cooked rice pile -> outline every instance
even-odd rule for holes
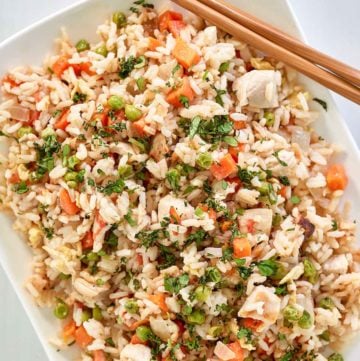
[[[58,348],[72,346],[74,339],[81,350],[81,360],[237,360],[343,360],[339,354],[329,355],[359,327],[360,275],[357,264],[358,257],[353,247],[355,224],[340,217],[338,208],[347,180],[342,166],[327,164],[338,149],[318,136],[311,127],[318,114],[310,109],[310,94],[297,84],[295,72],[192,16],[184,20],[176,13],[165,13],[159,21],[152,7],[139,7],[124,21],[120,14],[98,27],[99,43],[90,45],[85,41],[74,44],[65,36],[58,42],[59,54],[47,58],[43,67],[19,67],[9,71],[2,83],[3,101],[0,107],[0,121],[3,138],[10,145],[1,162],[1,194],[3,206],[15,215],[14,229],[24,233],[34,252],[34,271],[26,286],[39,305],[53,308],[64,329],[51,339]]]

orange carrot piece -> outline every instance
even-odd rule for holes
[[[161,46],[164,44],[161,41],[155,38],[151,37],[149,37],[148,40],[149,44],[148,42],[148,47],[151,51],[155,51],[157,47]]]
[[[62,337],[66,340],[75,336],[76,326],[75,322],[76,321],[72,320],[70,322],[64,325],[62,333]]]
[[[179,214],[177,212],[175,207],[171,206],[170,209],[170,221],[171,223],[180,224],[181,222],[181,218]]]
[[[69,57],[65,55],[61,56],[59,56],[59,57],[53,65],[52,69],[55,75],[60,78],[65,70],[68,68],[69,68],[70,65],[68,61]]]
[[[84,249],[92,249],[93,247],[94,242],[93,235],[91,231],[88,231],[83,239],[81,241],[83,250]]]
[[[212,174],[217,180],[221,180],[236,172],[237,171],[237,167],[235,162],[232,157],[231,154],[227,153],[219,162],[220,163],[214,163],[210,168],[210,170]]]
[[[237,341],[227,344],[227,347],[231,349],[235,354],[235,356],[233,359],[227,360],[230,361],[243,361],[244,359],[244,353],[242,348],[241,347],[239,342]]]
[[[148,134],[145,129],[146,124],[144,120],[142,119],[136,121],[131,123],[131,127],[135,134],[139,137],[143,138],[147,136]]]
[[[138,327],[149,323],[149,319],[142,319],[144,320],[140,320],[135,322],[130,326],[129,327],[130,330],[133,331],[137,329]]]
[[[183,40],[181,38],[177,38],[175,46],[172,52],[172,54],[177,60],[179,64],[180,64],[186,69],[190,68],[192,66],[197,64],[200,60],[200,55],[193,49]]]
[[[263,322],[260,320],[255,319],[251,318],[245,318],[243,322],[244,327],[251,329],[251,330],[256,331],[259,326],[262,325]]]
[[[11,88],[14,87],[18,86],[19,85],[15,80],[11,78],[9,74],[8,74],[4,76],[1,81],[2,84],[7,83],[9,83]]]
[[[71,109],[64,109],[56,122],[55,121],[54,128],[56,129],[60,129],[65,131],[65,130],[69,123],[68,121],[68,117],[70,110]]]
[[[8,181],[9,181],[10,184],[15,184],[20,182],[21,180],[17,171],[13,172],[15,173],[12,173]]]
[[[287,188],[286,186],[282,186],[279,192],[280,195],[284,198],[286,198]]]
[[[220,226],[221,231],[224,232],[228,231],[231,228],[232,222],[227,220],[227,221],[222,222]]]
[[[93,361],[106,361],[106,356],[104,351],[102,350],[95,350],[93,354],[94,358],[93,356]]]
[[[245,144],[239,143],[238,144],[236,147],[230,147],[229,146],[228,151],[231,155],[235,161],[237,161],[239,153],[244,151],[245,147]]]
[[[165,294],[161,293],[162,294],[148,295],[149,300],[159,306],[160,309],[164,312],[168,312],[168,307],[166,304],[166,298]]]
[[[166,30],[169,30],[169,22],[172,20],[183,20],[183,17],[181,13],[176,12],[168,10],[163,13],[159,15],[158,22],[159,30],[162,32]]]
[[[61,188],[61,189],[59,192],[59,198],[60,206],[63,211],[69,215],[73,215],[77,214],[80,210],[76,205],[76,203],[72,201],[69,194],[67,190],[63,188]]]
[[[348,178],[346,174],[346,172],[342,164],[332,164],[328,169],[326,175],[327,184],[329,189],[333,191],[340,190],[344,190],[346,187],[348,183]]]
[[[89,75],[92,75],[97,74],[92,70],[90,69],[92,65],[90,62],[85,62],[77,64],[72,64],[70,65],[73,69],[76,75],[79,76],[80,76],[83,71]]]
[[[190,83],[187,77],[184,77],[182,83],[180,87],[172,91],[168,94],[166,99],[168,103],[172,104],[175,107],[182,107],[183,105],[181,102],[181,97],[186,97],[189,102],[193,101],[194,97],[194,93],[190,85]]]
[[[136,257],[136,259],[139,265],[143,265],[143,256],[141,254],[137,254]]]
[[[130,343],[133,344],[140,344],[144,345],[147,343],[143,341],[137,336],[136,332],[131,338]]]
[[[93,336],[92,338],[87,332],[83,326],[81,326],[75,330],[75,340],[77,345],[81,348],[83,348],[90,344],[93,340]]]
[[[247,238],[243,238],[237,237],[238,238],[234,238],[233,242],[234,256],[236,258],[242,258],[251,256],[251,246]]]
[[[168,23],[168,29],[176,39],[177,38],[181,35],[180,34],[181,30],[186,26],[184,22],[181,20],[170,20]]]

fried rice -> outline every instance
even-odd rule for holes
[[[343,360],[338,350],[359,327],[360,277],[354,232],[355,224],[344,216],[340,202],[348,181],[344,168],[330,160],[341,149],[328,143],[311,128],[319,113],[326,111],[326,104],[301,86],[294,71],[192,15],[166,11],[158,15],[151,5],[142,0],[127,15],[116,13],[96,29],[100,42],[90,45],[84,38],[74,44],[64,33],[57,43],[58,53],[46,58],[42,67],[23,66],[13,69],[3,78],[0,123],[2,140],[8,144],[7,154],[1,156],[1,197],[3,209],[11,211],[15,217],[14,228],[23,234],[34,253],[33,273],[25,285],[39,306],[53,308],[55,330],[50,341],[58,348],[78,347],[80,360],[122,360],[126,361],[175,360],[249,361],[268,360]]]

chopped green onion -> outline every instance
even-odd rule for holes
[[[326,298],[321,299],[319,303],[319,305],[320,307],[325,309],[332,310],[335,306],[335,305],[332,299],[328,297],[324,297]]]
[[[138,312],[139,308],[139,307],[136,301],[132,300],[128,300],[125,304],[125,309],[131,314],[136,314]]]
[[[220,271],[215,267],[209,267],[206,271],[207,278],[212,282],[213,282],[217,283],[221,281],[222,277]]]
[[[78,164],[80,163],[80,160],[74,155],[70,157],[69,158],[67,163],[69,168],[72,169]]]
[[[208,287],[203,285],[199,285],[195,290],[194,294],[196,299],[201,302],[205,302],[207,300],[211,293],[211,289]]]
[[[136,64],[134,66],[135,69],[139,69],[144,67],[146,64],[146,60],[145,56],[141,56],[136,59]]]
[[[197,165],[200,167],[204,169],[209,169],[212,163],[212,157],[210,153],[206,152],[204,152],[199,155],[196,161]]]
[[[309,259],[305,259],[303,262],[304,266],[304,276],[310,283],[314,284],[317,282],[318,278],[318,273],[314,265]]]
[[[44,139],[45,139],[51,136],[55,135],[55,131],[51,128],[48,127],[44,129],[41,133],[41,138]]]
[[[204,323],[205,321],[205,314],[203,310],[195,310],[189,315],[188,315],[187,319],[189,323],[200,325]]]
[[[79,40],[75,46],[77,51],[80,52],[84,52],[82,51],[88,50],[90,49],[90,45],[89,42],[84,39],[80,39],[82,40]]]
[[[131,177],[133,174],[133,168],[129,165],[123,165],[125,166],[120,166],[118,169],[118,175],[121,177],[126,179],[127,178]]]
[[[228,62],[224,62],[219,66],[219,70],[220,74],[222,74],[227,71],[228,71],[230,63]]]
[[[139,326],[136,330],[136,334],[141,341],[144,342],[148,341],[149,339],[152,335],[153,334],[150,328],[146,326]]]
[[[330,332],[327,330],[325,330],[321,335],[320,333],[319,338],[322,340],[329,342],[330,340]]]
[[[225,142],[229,145],[233,147],[236,147],[238,144],[238,140],[237,142],[236,138],[230,136],[226,136],[223,138],[224,142]]]
[[[115,110],[119,110],[125,107],[125,102],[123,98],[115,95],[112,95],[108,100],[108,105],[109,105],[111,109]]]
[[[29,126],[24,126],[20,128],[17,133],[18,137],[21,138],[26,135],[29,134],[33,133],[33,128]]]
[[[290,199],[291,203],[293,203],[295,205],[299,204],[301,201],[301,199],[297,196],[292,196]]]

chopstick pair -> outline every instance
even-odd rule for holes
[[[326,55],[256,18],[227,3],[222,0],[171,0],[186,9],[202,17],[237,38],[279,60],[330,89],[342,95],[355,103],[360,104],[360,71]]]

